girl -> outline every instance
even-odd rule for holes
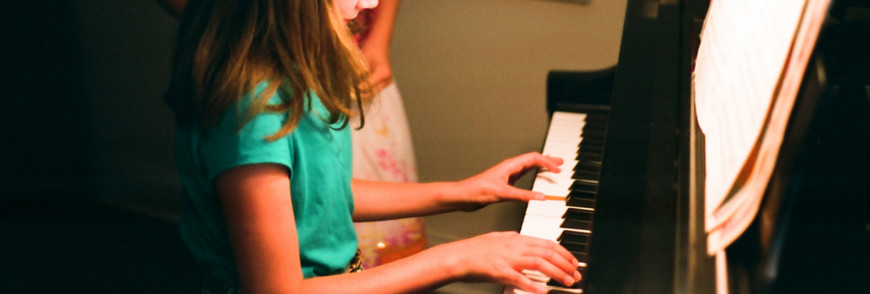
[[[493,281],[537,293],[546,293],[546,287],[535,284],[520,271],[534,269],[567,285],[580,279],[576,258],[555,242],[523,236],[513,232],[492,233],[427,249],[409,257],[362,272],[356,268],[357,243],[352,222],[419,216],[456,210],[473,210],[498,201],[544,199],[542,195],[510,186],[511,181],[529,169],[544,168],[558,171],[561,160],[531,153],[511,158],[474,177],[456,182],[424,183],[384,183],[351,179],[350,108],[370,91],[366,68],[345,24],[362,9],[375,7],[377,0],[193,0],[186,6],[180,27],[172,83],[166,99],[176,114],[176,158],[185,193],[180,224],[182,238],[208,273],[203,292],[292,293],[399,293],[427,291],[455,281]]]

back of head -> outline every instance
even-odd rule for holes
[[[190,0],[182,17],[177,39],[171,85],[165,99],[176,113],[177,124],[214,125],[222,113],[260,83],[269,83],[265,90],[252,104],[243,122],[264,111],[286,112],[291,118],[273,138],[284,135],[294,128],[312,93],[319,97],[330,112],[330,122],[334,124],[350,114],[351,103],[360,97],[368,74],[361,56],[343,20],[338,16],[331,0]],[[281,106],[267,106],[268,98],[281,91],[282,102]]]

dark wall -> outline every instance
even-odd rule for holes
[[[179,198],[177,177],[174,170],[172,155],[172,116],[160,97],[168,84],[170,59],[177,22],[151,0],[118,1],[104,0],[85,0],[73,1],[49,0],[38,3],[19,1],[4,9],[3,42],[1,90],[3,94],[2,121],[4,131],[4,169],[8,170],[4,187],[11,190],[9,194],[25,199],[33,198],[35,194],[56,197],[83,197],[121,205],[170,218],[176,213]]]
[[[0,158],[0,258],[0,293],[163,293],[194,292],[199,275],[195,265],[179,239],[175,222],[180,201],[180,189],[172,158],[172,114],[160,98],[168,83],[170,59],[177,22],[151,0],[47,0],[43,1],[8,1],[0,11],[0,124],[2,140]]]
[[[80,68],[77,55],[73,50],[75,41],[71,24],[73,20],[66,3],[54,3],[38,10],[34,4],[19,1],[10,3],[2,11],[2,36],[1,41],[0,92],[3,96],[0,118],[3,129],[3,149],[4,189],[12,189],[6,196],[16,196],[36,190],[55,193],[63,191],[60,186],[69,186],[74,181],[72,176],[86,166],[87,140],[85,134],[89,124],[85,112],[86,102],[81,95]]]

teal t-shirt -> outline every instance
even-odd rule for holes
[[[351,136],[348,126],[337,130],[323,119],[329,114],[317,96],[311,99],[311,110],[305,113],[298,125],[291,133],[275,141],[268,141],[264,138],[275,133],[282,127],[286,118],[284,114],[265,112],[255,117],[237,132],[236,124],[246,110],[245,106],[256,96],[249,94],[225,113],[216,128],[204,132],[197,126],[178,126],[175,137],[176,163],[183,184],[184,194],[180,219],[180,233],[185,243],[199,262],[205,266],[213,277],[232,285],[238,285],[237,273],[220,204],[214,183],[215,178],[224,171],[241,165],[261,163],[274,163],[286,166],[289,170],[292,201],[298,236],[302,268],[305,278],[341,273],[356,253],[357,242],[351,217],[353,202],[351,189],[352,157]],[[281,100],[276,93],[269,103],[276,104]],[[262,84],[255,93],[264,89]]]

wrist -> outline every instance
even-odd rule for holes
[[[475,195],[477,187],[471,181],[463,180],[462,181],[448,182],[443,183],[443,187],[439,199],[439,204],[444,207],[446,207],[453,211],[457,210],[468,211],[473,211],[480,208],[480,204],[473,201],[469,196],[471,195]]]
[[[427,253],[432,253],[432,262],[434,266],[435,272],[443,274],[442,279],[447,283],[451,283],[463,280],[467,275],[467,271],[463,265],[467,263],[461,259],[460,254],[454,254],[458,252],[450,248],[456,244],[450,243],[440,244],[429,249]]]

